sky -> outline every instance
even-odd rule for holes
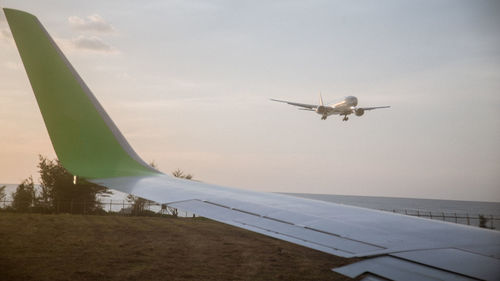
[[[3,0],[0,6],[19,9],[35,14],[58,44],[138,154],[147,162],[154,161],[162,172],[169,173],[178,168],[204,182],[259,191],[312,193],[485,201],[500,202],[500,1],[431,0],[419,1],[180,1],[21,1]],[[38,155],[56,157],[4,15],[0,14],[0,183],[18,183],[32,174],[36,180]],[[347,123],[335,115],[322,122],[321,116],[268,100],[272,98],[315,104],[321,91],[325,102],[337,102],[350,95],[358,96],[359,106],[391,105],[390,109],[370,111],[361,117],[352,116]]]

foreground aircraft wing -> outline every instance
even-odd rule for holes
[[[376,107],[362,107],[362,109],[364,109],[366,111],[377,109],[388,108],[390,108],[390,106],[378,106]]]
[[[361,275],[371,280],[377,280],[381,277],[396,280],[500,280],[500,232],[472,227],[373,210],[276,194],[264,193],[224,187],[180,179],[163,174],[144,163],[133,150],[80,77],[45,30],[36,17],[25,12],[9,9],[4,9],[7,18],[57,156],[65,168],[75,175],[106,187],[122,191],[218,221],[342,257],[364,257],[361,261],[333,270],[354,278]]]
[[[310,110],[313,111],[319,106],[317,105],[306,104],[291,102],[282,100],[270,99],[272,101],[280,102],[289,104],[290,105],[301,107],[301,108],[298,109],[306,110]]]

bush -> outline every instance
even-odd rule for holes
[[[15,211],[22,212],[26,212],[36,205],[36,195],[33,180],[30,176],[29,178],[25,180],[17,187],[16,192],[12,193],[13,201],[12,206]]]

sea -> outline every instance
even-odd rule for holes
[[[414,210],[431,211],[437,213],[445,212],[446,213],[464,213],[475,214],[492,215],[500,217],[500,202],[467,201],[453,200],[427,199],[388,197],[362,196],[342,195],[319,194],[297,193],[285,193],[283,194],[323,201],[374,209],[391,211],[396,210]]]
[[[364,196],[298,193],[282,193],[282,194],[341,204],[350,205],[366,208],[399,213],[427,218],[477,226],[480,224],[480,216],[483,216],[483,226],[493,229],[500,230],[500,202],[465,201],[455,200],[427,199],[388,197]],[[113,191],[113,195],[100,198],[105,210],[118,212],[122,209],[130,206],[130,202],[127,201],[127,194],[117,191]],[[12,200],[11,194],[14,192],[17,186],[16,184],[0,184],[0,186],[6,185],[6,195],[5,202],[0,201],[0,208],[9,205],[9,201]],[[152,211],[160,211],[161,207],[157,204],[150,207]],[[186,217],[192,214],[185,213]]]
[[[294,193],[283,193],[283,194],[317,200],[361,207],[399,213],[433,219],[472,225],[478,226],[480,222],[479,216],[483,216],[485,225],[488,228],[500,230],[500,202],[469,201],[453,200],[429,199],[367,196],[340,195],[322,194]]]

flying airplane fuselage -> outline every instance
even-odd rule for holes
[[[348,115],[353,113],[358,103],[358,99],[356,97],[352,96],[348,96],[342,101],[338,103],[331,105],[319,105],[316,110],[316,113],[327,116],[335,114],[344,115]]]
[[[341,102],[329,105],[324,105],[320,94],[320,105],[298,103],[281,100],[270,99],[273,101],[281,102],[300,107],[301,110],[313,111],[322,116],[321,120],[326,120],[328,116],[333,115],[340,115],[344,116],[343,121],[347,121],[348,117],[347,116],[354,113],[357,116],[361,116],[368,110],[383,108],[387,108],[390,106],[364,107],[357,107],[358,103],[358,99],[354,96],[348,96]]]

